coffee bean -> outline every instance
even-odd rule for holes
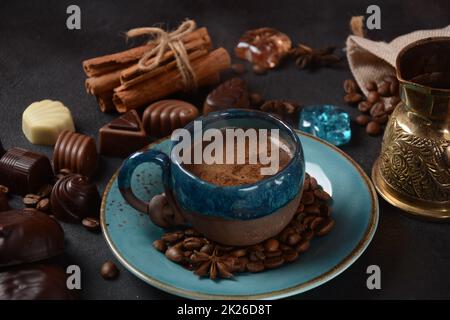
[[[319,205],[313,204],[311,205],[305,206],[305,208],[304,212],[311,215],[318,215],[320,214],[320,210]]]
[[[321,189],[316,189],[314,192],[314,196],[319,199],[323,201],[329,201],[331,198],[331,196],[325,191]]]
[[[292,249],[291,246],[289,246],[283,243],[280,243],[280,250],[283,252],[288,251]]]
[[[268,252],[272,252],[278,250],[279,246],[279,241],[273,238],[268,240],[264,243],[264,249]]]
[[[371,118],[370,116],[361,114],[356,117],[356,123],[359,125],[363,126],[367,125],[368,122],[370,122]]]
[[[259,260],[264,260],[266,257],[264,251],[255,251],[254,253]]]
[[[266,252],[265,254],[265,258],[267,259],[281,256],[282,255],[282,251],[281,250],[277,250],[277,251],[270,252]]]
[[[305,178],[303,188],[303,192],[308,191],[310,188],[310,180],[309,178]]]
[[[371,116],[374,117],[379,117],[385,114],[386,112],[385,110],[385,106],[383,102],[379,101],[372,106],[372,107],[370,111]]]
[[[344,81],[344,91],[347,93],[357,93],[359,90],[357,83],[352,79],[348,79]]]
[[[264,263],[263,263],[259,261],[257,262],[251,262],[247,263],[246,267],[249,272],[255,273],[263,271],[265,268]]]
[[[264,267],[270,269],[277,268],[283,265],[284,263],[284,259],[281,257],[277,257],[269,259],[268,259],[264,261]]]
[[[367,101],[372,104],[373,104],[379,100],[379,95],[377,91],[369,91],[368,95],[367,96]]]
[[[390,89],[391,83],[389,82],[382,82],[378,88],[378,91],[379,95],[383,97],[387,97],[391,95],[391,93]]]
[[[208,254],[212,254],[214,250],[215,247],[216,246],[210,243],[208,243],[204,245],[200,250],[200,252]]]
[[[321,216],[327,217],[331,216],[332,212],[332,207],[325,204],[321,204],[323,205],[320,205],[320,212]]]
[[[197,250],[203,247],[203,242],[200,238],[194,237],[190,237],[183,240],[183,242],[184,248],[188,250]]]
[[[246,72],[247,71],[245,65],[241,63],[235,63],[231,65],[231,69],[234,73],[238,74],[242,74]]]
[[[387,114],[383,114],[385,115],[382,115],[378,117],[374,117],[373,120],[374,121],[380,124],[386,124],[389,118]]]
[[[232,256],[237,258],[241,257],[246,256],[247,252],[247,249],[243,248],[242,248],[235,250],[230,253]]]
[[[184,238],[184,233],[181,231],[176,231],[174,232],[166,233],[162,235],[161,239],[166,242],[168,243],[172,243],[182,239]]]
[[[112,262],[110,261],[106,261],[101,267],[100,273],[103,278],[107,280],[111,280],[116,279],[119,275],[120,272],[116,265]]]
[[[309,191],[305,192],[303,192],[302,196],[301,201],[303,204],[308,205],[314,203],[314,199],[315,200],[313,192]]]
[[[313,177],[311,177],[310,180],[310,187],[313,191],[314,190],[318,188],[318,184],[317,180]]]
[[[157,250],[164,253],[167,249],[167,247],[166,243],[162,240],[158,239],[153,242],[153,247]]]
[[[393,96],[397,96],[399,93],[399,84],[397,80],[396,80],[392,82],[391,81],[390,88],[390,95]]]
[[[253,65],[253,72],[258,75],[265,75],[267,73],[267,69],[262,67],[258,65]]]
[[[319,236],[322,236],[327,234],[331,231],[334,226],[335,222],[333,219],[329,218],[324,221],[321,226],[316,232],[315,234]]]
[[[358,104],[362,99],[362,95],[358,93],[349,93],[344,96],[344,101],[349,104]]]
[[[303,241],[309,241],[314,237],[314,233],[312,231],[308,229],[309,230],[304,230],[306,231],[301,234],[301,235],[303,239]]]
[[[315,233],[318,231],[321,226],[324,220],[324,218],[320,217],[316,217],[310,224],[310,229]]]
[[[7,194],[9,193],[9,188],[3,185],[0,185],[0,193]]]
[[[264,246],[260,244],[255,244],[257,245],[253,245],[248,248],[251,251],[263,251],[265,250]]]
[[[47,212],[50,208],[50,200],[48,198],[44,198],[37,203],[36,208],[38,210],[42,212]]]
[[[201,236],[201,234],[192,228],[188,228],[184,230],[184,235],[187,237],[197,237]]]
[[[361,101],[358,105],[358,110],[362,112],[363,113],[369,112],[372,106],[372,104],[367,101]]]
[[[377,85],[375,81],[368,81],[365,86],[365,88],[369,91],[376,91],[377,89]]]
[[[96,232],[100,231],[100,222],[98,219],[91,217],[87,217],[82,220],[82,225],[88,230],[92,232]]]
[[[39,201],[40,201],[40,197],[36,195],[32,194],[28,194],[23,198],[23,202],[26,207],[29,208],[35,208]]]
[[[249,97],[250,98],[250,102],[251,106],[258,107],[262,105],[264,101],[264,100],[260,94],[256,93],[251,93]]]
[[[380,124],[374,121],[372,121],[368,123],[366,127],[366,132],[370,135],[375,136],[380,134],[381,132],[381,128]]]
[[[309,215],[307,216],[302,220],[302,224],[307,227],[309,227],[311,223],[315,218],[315,216],[313,215]],[[320,213],[320,208],[319,211]]]
[[[166,250],[165,255],[169,260],[176,262],[181,262],[183,259],[183,253],[181,249],[176,247],[171,247]]]
[[[299,256],[298,252],[294,250],[291,249],[286,251],[283,254],[283,259],[287,262],[292,262],[296,260]]]
[[[236,260],[234,264],[233,263],[233,268],[232,268],[234,272],[245,272],[247,267],[248,262],[249,264],[249,260],[248,258],[244,256],[245,257],[241,257],[237,259]]]
[[[303,241],[295,247],[296,252],[301,253],[306,252],[309,248],[310,246],[310,242],[308,241]]]
[[[300,235],[296,233],[292,233],[294,234],[289,235],[286,242],[288,245],[292,245],[291,246],[296,244],[302,240],[300,239],[302,239]]]

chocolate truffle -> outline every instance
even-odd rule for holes
[[[221,84],[208,95],[204,104],[203,114],[206,114],[210,112],[232,108],[248,108],[250,104],[248,92],[246,83],[243,79],[237,78],[233,78],[227,81],[226,81]]]
[[[34,265],[29,265],[11,268],[4,271],[0,272],[0,300],[71,300],[75,298],[75,294],[67,286],[67,275],[64,269],[58,266],[49,264],[38,264]]]
[[[49,183],[53,177],[53,173],[49,159],[45,155],[26,150],[19,148],[10,148],[0,160],[0,183],[8,187],[11,193],[22,195],[29,193],[36,193],[43,186]]]
[[[0,267],[33,262],[46,259],[62,253],[64,249],[64,231],[56,220],[41,212],[34,209],[26,209],[22,210],[11,210],[0,213]]]
[[[176,129],[181,128],[199,116],[198,108],[189,103],[181,100],[161,100],[154,103],[147,107],[143,115],[143,126],[148,135],[152,137],[163,137],[171,134]]]
[[[84,217],[99,217],[100,205],[101,202],[99,193],[95,184],[91,183],[87,177],[77,174],[70,174],[57,181],[53,188],[51,196],[51,201],[52,211],[55,217],[60,220],[72,223],[80,222]]]
[[[127,157],[132,153],[146,146],[149,142],[141,121],[138,114],[135,110],[131,110],[103,127],[99,131],[99,144],[100,154],[108,156]]]
[[[93,138],[85,135],[67,131],[63,131],[59,136],[54,148],[53,161],[55,172],[58,172],[62,169],[68,169],[72,172],[81,174],[87,176],[91,176],[94,172],[97,166],[97,152],[95,142]]]

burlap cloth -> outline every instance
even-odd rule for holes
[[[378,85],[386,75],[395,75],[395,65],[397,56],[401,49],[413,42],[422,39],[430,37],[446,36],[450,36],[450,25],[441,29],[421,30],[397,37],[389,43],[381,41],[379,42],[374,41],[354,35],[349,36],[346,42],[346,50],[348,60],[353,76],[361,89],[366,96],[368,92],[364,84],[373,79]]]

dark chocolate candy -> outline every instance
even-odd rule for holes
[[[74,299],[76,295],[67,287],[67,275],[64,269],[58,266],[49,264],[35,264],[10,268],[0,273],[0,300],[70,300]]]
[[[100,154],[110,156],[127,157],[132,153],[146,146],[149,142],[148,138],[138,114],[135,110],[131,110],[103,127],[99,131],[99,142]]]
[[[157,138],[169,135],[176,129],[181,128],[198,117],[199,113],[197,108],[193,105],[187,102],[180,100],[169,99],[167,100],[161,100],[154,103],[147,107],[143,115],[143,126],[148,135]]]
[[[100,206],[101,202],[99,193],[95,184],[91,183],[87,177],[77,174],[68,174],[68,175],[58,180],[54,186],[52,191],[51,198],[52,213],[58,220],[74,223],[79,222],[86,217],[99,217]]]
[[[3,156],[0,160],[0,183],[8,187],[9,187],[11,193],[22,195],[30,193],[36,193],[42,186],[52,181],[53,173],[49,159],[45,155],[26,150],[19,148],[10,148]]]
[[[248,108],[250,104],[249,99],[246,82],[242,79],[238,78],[233,78],[227,81],[226,81],[221,84],[208,95],[204,104],[204,108],[203,113],[206,114],[210,112],[220,110],[232,108]]]
[[[58,222],[47,215],[34,209],[26,209],[22,210],[11,210],[0,213],[0,267],[32,262],[43,260],[57,255],[62,253],[64,249],[64,232]]]
[[[93,138],[82,134],[67,131],[63,131],[59,136],[54,148],[53,161],[55,172],[58,172],[62,169],[68,169],[72,172],[81,174],[87,176],[91,176],[94,172],[97,166],[97,152],[95,142]]]

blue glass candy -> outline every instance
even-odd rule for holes
[[[349,142],[351,138],[350,116],[344,110],[332,105],[318,105],[316,106],[308,106],[303,109],[300,114],[299,125],[299,129],[303,131],[325,140],[337,146],[345,144]]]

